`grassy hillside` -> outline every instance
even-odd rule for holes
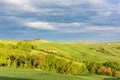
[[[41,79],[41,78],[45,80],[46,79],[44,76],[53,80],[61,80],[60,78],[63,77],[66,77],[62,79],[64,80],[69,79],[73,80],[88,80],[88,78],[92,80],[99,78],[101,79],[99,80],[108,80],[112,78],[98,75],[94,75],[92,74],[110,75],[108,76],[120,77],[120,42],[110,42],[106,43],[90,42],[86,41],[74,42],[55,42],[43,40],[26,40],[22,41],[0,40],[0,67],[8,67],[6,68],[1,68],[1,70],[3,74],[0,74],[2,79],[4,80],[5,78],[8,79],[9,77],[14,77],[6,71],[7,70],[13,73],[15,72],[16,77],[13,78],[20,78],[23,80],[26,79],[37,79],[37,80]],[[36,69],[44,71],[52,72],[54,73],[38,72],[33,70],[33,71],[30,70],[32,73],[30,74],[29,70],[22,70],[24,71],[19,70],[22,68],[23,69]],[[25,73],[26,76],[24,77],[23,78],[20,74],[19,76],[19,71],[21,75],[22,74]],[[18,70],[10,69],[6,69],[9,67],[10,68],[18,68]],[[77,76],[67,75],[61,75],[63,74],[72,74]],[[63,73],[61,74],[54,74],[55,73]],[[37,78],[35,77],[39,74],[40,74]],[[41,75],[42,75],[40,78],[38,77]],[[7,73],[4,74],[4,72],[7,72]],[[3,75],[8,75],[9,76],[5,76]],[[11,78],[13,80],[15,79]],[[18,71],[18,76],[17,74]]]
[[[31,54],[32,52],[32,54],[36,54],[40,52],[40,51],[44,52],[44,50],[52,50],[63,56],[70,58],[78,59],[83,60],[96,61],[100,62],[100,61],[102,62],[110,60],[120,62],[120,42],[114,42],[102,43],[90,42],[86,41],[74,42],[55,42],[43,40],[30,40],[32,41],[27,41],[29,42],[36,46],[37,48],[37,50],[32,50]],[[20,41],[12,40],[0,40],[0,43],[11,44],[16,44]]]
[[[110,60],[114,60],[115,61],[120,62],[120,42],[103,43],[87,42],[70,42],[72,43],[68,42],[69,43],[65,42],[67,43],[63,42],[49,42],[45,41],[47,42],[37,41],[32,41],[33,44],[37,46],[37,49],[42,51],[47,50],[53,50],[57,52],[57,53],[62,55],[68,57],[76,59],[84,60],[99,61],[99,62],[101,61],[102,62]]]
[[[72,75],[59,74],[46,72],[36,70],[24,69],[18,69],[4,68],[0,68],[0,80],[119,80],[119,79],[107,76],[97,75],[84,74],[78,75],[74,75],[76,76]]]

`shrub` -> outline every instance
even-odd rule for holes
[[[97,72],[99,73],[97,74],[107,75],[112,76],[112,71],[111,67],[110,67],[103,66],[99,68]]]
[[[113,71],[113,76],[116,77],[120,78],[120,71]]]

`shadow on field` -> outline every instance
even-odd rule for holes
[[[120,80],[120,78],[104,78],[104,80]]]
[[[5,77],[1,77],[0,75],[0,80],[32,80],[30,79],[21,78],[17,78]]]

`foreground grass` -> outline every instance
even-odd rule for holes
[[[35,70],[23,69],[18,69],[4,68],[0,68],[0,80],[119,80],[119,79],[107,76],[97,75],[83,74],[73,76],[75,75],[68,75],[62,74],[52,73]]]

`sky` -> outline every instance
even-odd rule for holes
[[[19,40],[26,40],[38,38],[54,41],[77,41],[81,40],[100,41],[116,41],[116,40],[120,41],[120,0],[0,0],[0,39]]]

